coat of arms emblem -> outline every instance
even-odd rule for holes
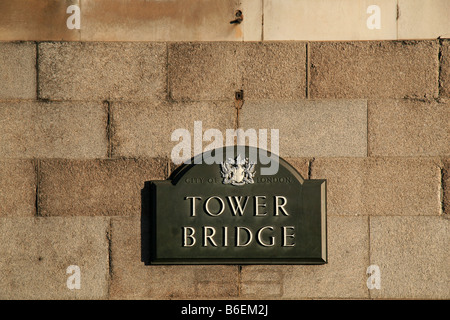
[[[223,180],[223,184],[230,184],[235,186],[239,186],[247,184],[253,184],[254,182],[253,178],[255,174],[255,163],[249,162],[248,158],[242,159],[239,154],[235,159],[229,158],[224,162],[221,163],[221,173]]]

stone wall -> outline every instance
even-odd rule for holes
[[[122,1],[6,1],[1,3],[0,46],[0,299],[268,299],[354,298],[358,299],[405,298],[450,299],[449,239],[450,187],[450,40],[436,38],[450,32],[448,17],[440,20],[440,12],[450,9],[447,1],[376,1],[386,12],[382,30],[375,37],[362,28],[357,34],[344,33],[361,18],[348,0],[339,3],[349,7],[349,27],[337,27],[341,32],[306,31],[302,24],[312,25],[310,20],[295,19],[293,11],[311,7],[311,1]],[[284,265],[152,266],[143,264],[142,234],[147,230],[140,223],[143,206],[141,195],[145,180],[166,179],[175,168],[170,158],[172,148],[171,133],[179,127],[193,131],[194,121],[202,121],[203,129],[270,128],[280,129],[280,155],[294,165],[305,179],[327,179],[328,264],[318,266]],[[67,7],[73,3],[81,7],[81,30],[66,29]],[[367,288],[367,268],[373,264],[380,268],[381,288]],[[74,265],[80,268],[81,288],[69,289],[67,267]],[[244,12],[243,24],[229,24],[238,8]],[[427,9],[425,18],[413,23],[419,5]],[[244,104],[235,103],[235,91],[244,90]],[[323,11],[331,1],[314,1]],[[27,17],[29,23],[18,23],[18,14]],[[360,0],[364,18],[367,2]]]

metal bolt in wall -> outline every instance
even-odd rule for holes
[[[232,21],[230,21],[230,24],[240,24],[243,20],[243,15],[241,10],[237,10],[235,13],[235,15],[236,19]]]

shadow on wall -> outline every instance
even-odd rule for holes
[[[151,247],[151,214],[152,208],[151,193],[151,185],[150,180],[144,183],[144,187],[141,191],[141,261],[146,265],[150,265],[152,248]]]

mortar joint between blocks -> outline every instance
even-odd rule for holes
[[[241,297],[242,292],[241,288],[242,280],[242,267],[244,266],[240,265],[239,265],[237,266],[238,270],[238,284],[237,282],[238,287],[238,291],[237,293],[238,297]]]
[[[111,104],[111,101],[107,100],[103,100],[103,104],[106,110],[105,110],[107,114],[106,133],[107,143],[107,158],[112,158],[113,156],[112,135],[113,137],[113,123],[112,125],[113,120]]]
[[[36,84],[36,100],[40,101],[42,99],[40,99],[39,80],[39,42],[37,41],[35,41],[35,71],[36,73],[35,77]]]
[[[106,234],[107,239],[108,243],[108,265],[107,284],[107,296],[109,299],[110,295],[110,291],[111,283],[113,277],[112,264],[112,219],[109,219],[109,225]]]
[[[440,215],[446,216],[447,212],[446,213],[445,202],[445,191],[448,187],[445,182],[446,170],[444,165],[443,164],[441,168],[440,166],[440,188],[439,192],[440,206]]]
[[[38,159],[36,159],[32,162],[34,162],[35,170],[35,215],[36,217],[40,217],[41,216],[39,206],[39,202],[40,190],[40,160]]]
[[[442,84],[441,82],[442,64],[443,55],[442,54],[443,41],[440,37],[438,40],[439,47],[438,50],[438,99],[442,98],[441,97]]]
[[[305,87],[306,93],[305,91],[306,97],[306,99],[310,99],[310,83],[309,85],[310,79],[310,49],[309,42],[306,42],[305,45],[306,52],[305,59],[305,69],[306,67],[305,74]]]

